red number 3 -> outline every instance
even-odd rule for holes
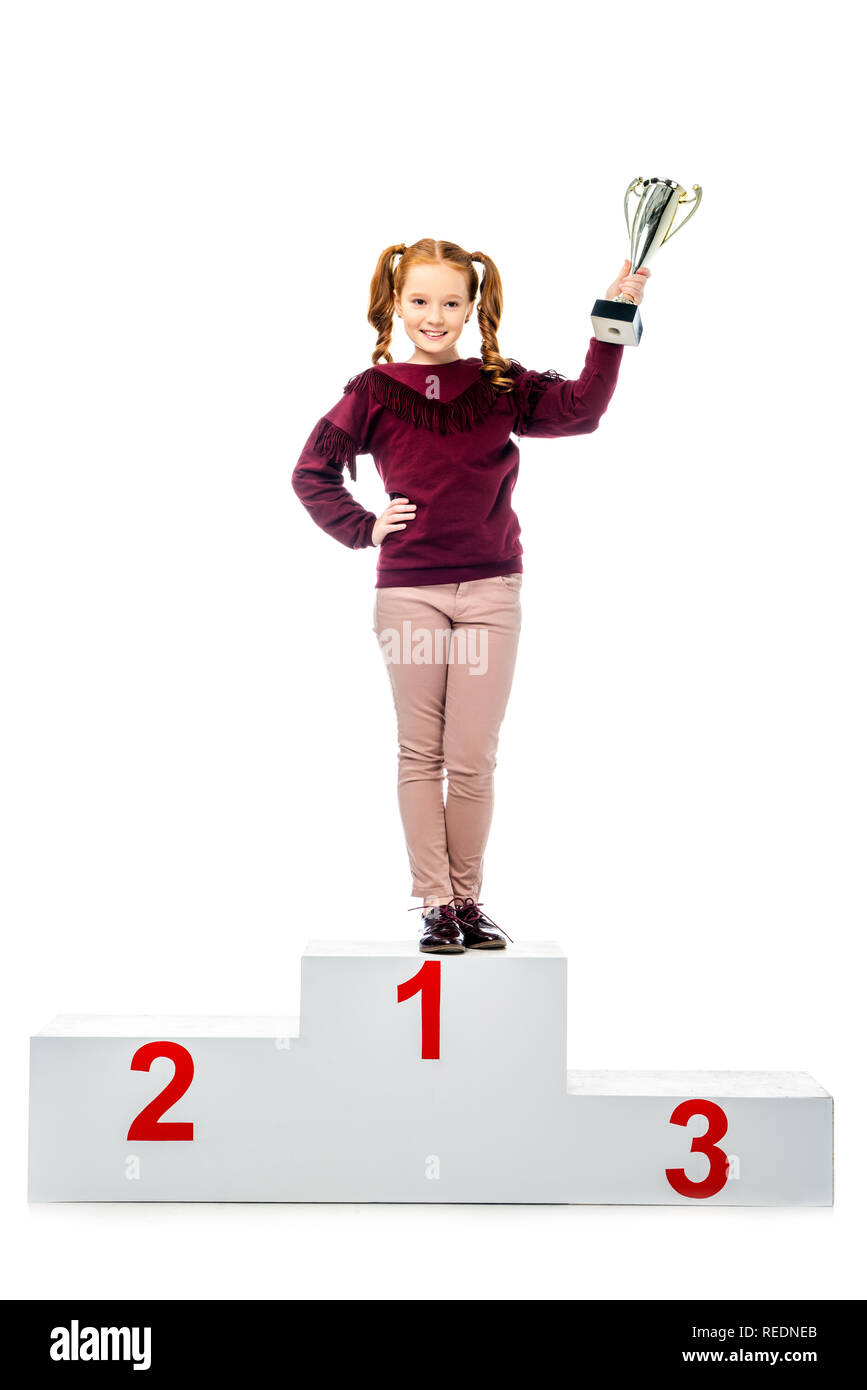
[[[706,1132],[693,1136],[690,1151],[704,1154],[709,1162],[709,1172],[702,1181],[693,1181],[686,1176],[684,1169],[665,1169],[668,1181],[675,1191],[683,1196],[694,1198],[705,1198],[715,1195],[725,1186],[728,1175],[728,1158],[724,1151],[715,1145],[726,1134],[728,1125],[726,1115],[720,1106],[709,1100],[692,1099],[684,1101],[677,1106],[670,1117],[670,1122],[684,1127],[694,1115],[700,1115],[708,1121]]]

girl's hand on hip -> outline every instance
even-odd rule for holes
[[[651,273],[649,269],[645,267],[641,269],[634,275],[629,273],[631,262],[628,258],[624,263],[618,276],[607,291],[604,297],[608,299],[614,299],[621,293],[627,294],[636,305],[640,304],[643,297],[645,283]]]
[[[375,547],[381,545],[386,536],[395,531],[406,529],[407,522],[414,518],[416,511],[416,505],[408,502],[406,498],[399,497],[394,499],[376,521],[371,534],[372,542]]]

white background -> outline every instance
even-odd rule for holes
[[[865,1133],[862,1052],[865,803],[864,505],[860,235],[864,216],[855,8],[847,4],[575,5],[298,6],[260,3],[29,3],[5,4],[0,39],[2,153],[2,891],[3,1291],[13,1296],[428,1297],[863,1296]],[[397,808],[394,708],[371,624],[376,550],[351,552],[315,527],[290,488],[289,473],[312,426],[371,359],[368,283],[383,247],[431,235],[493,255],[506,287],[499,348],[528,366],[579,375],[590,335],[589,314],[628,252],[621,202],[627,182],[639,173],[704,185],[701,209],[652,266],[640,348],[626,350],[615,398],[594,436],[524,442],[516,500],[525,552],[523,647],[500,746],[495,823],[486,858],[485,907],[515,938],[557,938],[570,956],[570,1067],[807,1069],[836,1096],[837,1206],[831,1210],[170,1206],[26,1206],[27,1036],[58,1012],[297,1013],[300,955],[308,938],[408,938],[417,926]],[[357,496],[377,512],[387,503],[370,457],[361,458]],[[479,352],[474,319],[459,351]],[[394,357],[413,351],[398,328]]]

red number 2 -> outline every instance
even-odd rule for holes
[[[684,1127],[692,1116],[699,1115],[707,1119],[707,1130],[702,1134],[693,1136],[690,1151],[704,1154],[709,1160],[709,1170],[707,1175],[701,1182],[688,1179],[683,1169],[665,1169],[667,1179],[676,1192],[683,1196],[695,1198],[705,1198],[715,1195],[725,1186],[728,1174],[728,1158],[724,1151],[716,1146],[717,1141],[723,1138],[727,1131],[728,1124],[726,1115],[720,1106],[709,1100],[691,1099],[678,1104],[670,1118],[670,1122]]]
[[[426,961],[416,975],[409,980],[397,986],[397,1003],[403,1002],[421,992],[421,1010],[422,1036],[421,1059],[439,1060],[440,1050],[441,961]]]
[[[131,1062],[131,1070],[148,1071],[156,1058],[167,1058],[175,1063],[175,1071],[170,1083],[133,1120],[126,1139],[142,1141],[193,1140],[193,1122],[161,1122],[161,1116],[184,1095],[192,1081],[194,1073],[193,1058],[187,1049],[178,1043],[167,1041],[156,1041],[142,1045],[136,1052]]]

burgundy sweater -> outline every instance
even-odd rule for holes
[[[407,497],[418,509],[404,530],[388,534],[379,548],[376,587],[454,583],[523,571],[520,526],[510,503],[519,468],[519,450],[511,435],[552,438],[596,431],[617,383],[623,347],[592,338],[580,378],[571,381],[555,371],[529,371],[512,358],[509,370],[515,388],[498,394],[481,372],[482,361],[477,356],[441,364],[387,363],[374,365],[349,380],[339,401],[314,426],[291,476],[294,490],[319,527],[350,548],[369,547],[376,514],[363,508],[343,483],[344,466],[355,481],[357,455],[370,453],[387,492]]]

